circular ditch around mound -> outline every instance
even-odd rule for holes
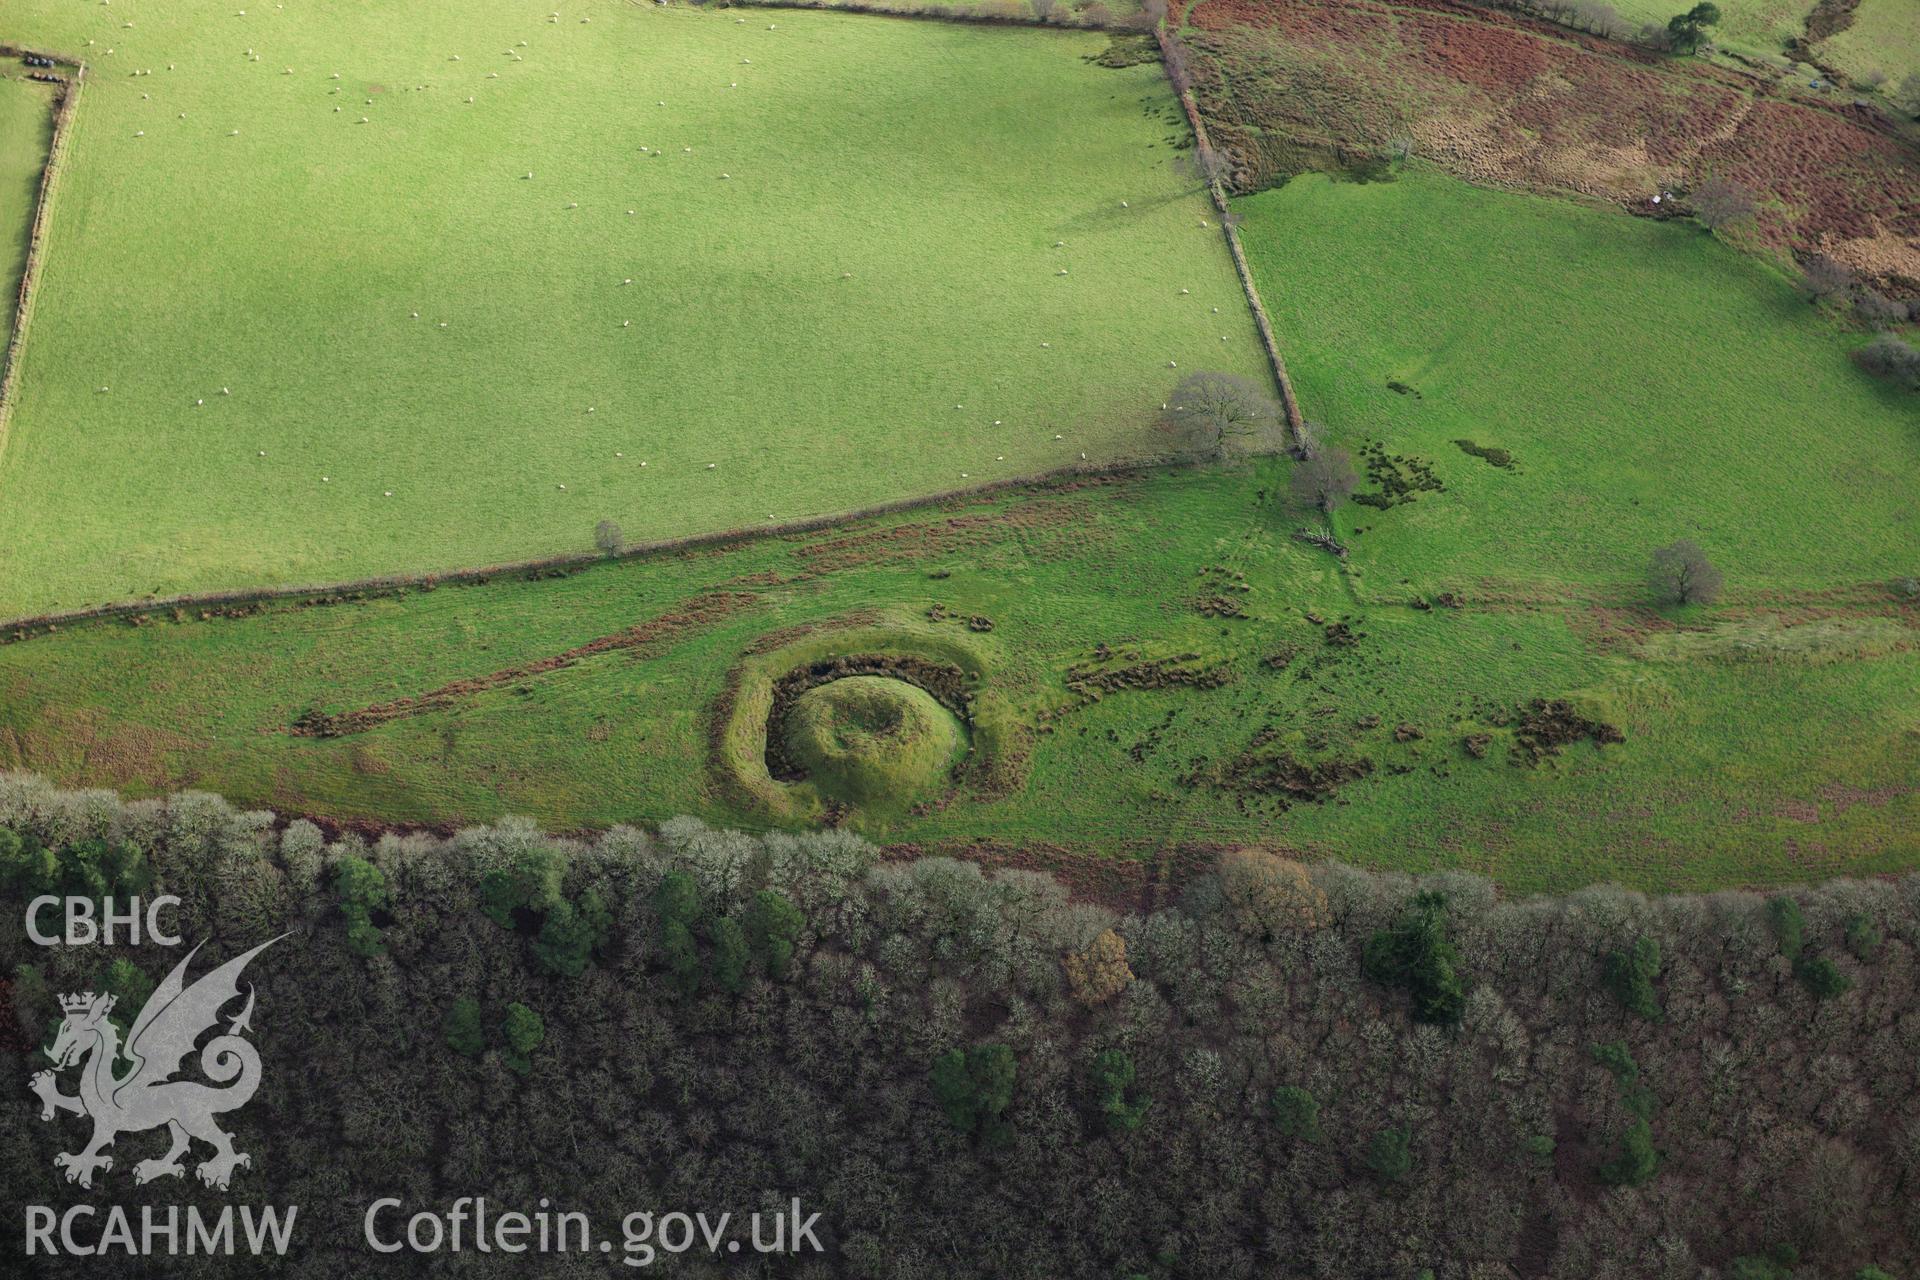
[[[963,797],[989,800],[1018,787],[1027,753],[1019,724],[991,681],[974,639],[904,627],[831,628],[830,624],[785,645],[753,646],[729,675],[728,687],[714,710],[710,740],[713,774],[732,799],[760,819],[880,827],[909,812],[923,813]]]

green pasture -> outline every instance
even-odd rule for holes
[[[247,804],[347,821],[453,825],[519,812],[564,829],[692,815],[749,828],[837,818],[882,840],[955,851],[1003,843],[1109,858],[1260,841],[1379,867],[1471,867],[1520,890],[1615,880],[1654,890],[1779,883],[1920,866],[1920,608],[1890,584],[1920,570],[1920,410],[1848,364],[1849,334],[1773,272],[1689,225],[1480,190],[1416,170],[1370,186],[1307,177],[1240,203],[1247,246],[1304,404],[1335,446],[1377,452],[1420,487],[1411,502],[1339,510],[1345,562],[1292,536],[1319,519],[1289,502],[1290,463],[1276,458],[968,498],[802,534],[433,590],[81,623],[0,646],[0,766],[146,795],[203,786]],[[1159,149],[1137,139],[1138,163],[1167,183],[1157,239],[1097,216],[1113,290],[1143,318],[1080,316],[1084,341],[1117,350],[1179,317],[1203,288],[1128,291],[1181,234],[1218,271],[1224,356],[1143,360],[1108,441],[1119,452],[1189,368],[1257,366],[1216,247]],[[816,486],[878,484],[876,448],[896,450],[908,475],[944,438],[859,416],[794,441],[796,504]],[[430,501],[503,538],[547,497],[503,509],[475,495],[563,448],[501,449],[497,434]],[[859,684],[794,708],[784,741],[812,780],[774,780],[754,739],[783,673],[857,658]],[[1702,543],[1728,580],[1716,606],[1654,610],[1641,582],[1651,549],[1684,536]],[[748,434],[776,454],[818,397],[893,395],[895,380],[845,383],[848,362],[808,372],[797,350],[789,371],[819,384]],[[743,292],[704,318],[715,369],[783,348],[741,340],[769,315]],[[619,362],[561,361],[543,327],[525,326],[496,344],[488,384],[501,395],[533,365],[505,362],[515,344],[550,355],[552,377],[605,377]],[[1014,58],[1085,38],[819,16],[858,32],[910,30],[934,41],[1006,40]],[[1164,131],[1157,91],[1068,57],[1050,65],[1117,91],[1116,116]],[[124,502],[111,513],[116,536],[144,538],[150,520],[190,521],[203,494],[167,494],[156,515]],[[581,503],[568,518],[575,545],[608,513],[639,535],[697,508],[604,512]],[[649,387],[658,399],[751,391],[680,372]],[[1004,327],[978,319],[927,350],[990,349]],[[738,32],[732,15],[669,13],[661,31]],[[1060,394],[1083,369],[1061,364],[1057,381],[1007,370],[1031,398]],[[907,359],[857,307],[843,314],[887,360]],[[352,465],[405,444],[368,426]],[[32,432],[10,446],[0,480],[35,462]],[[44,555],[66,544],[49,511],[32,528]],[[581,32],[656,15],[598,8]],[[96,190],[76,226],[93,228],[116,199]],[[714,263],[737,227],[701,224]],[[962,218],[972,193],[956,185],[936,217]],[[721,444],[711,424],[661,449]],[[937,667],[964,693],[929,705]],[[974,243],[1010,233],[979,210]],[[918,674],[879,673],[878,659],[918,660]],[[1053,231],[1017,253],[1048,263]],[[417,341],[409,320],[386,332],[391,347]],[[975,408],[979,384],[939,396]],[[933,259],[897,246],[902,273]],[[948,158],[925,153],[929,185]]]
[[[1861,82],[1879,76],[1889,85],[1896,85],[1908,75],[1920,73],[1920,7],[1909,0],[1860,0],[1849,27],[1817,46],[1816,56]]]
[[[0,36],[82,57],[91,67],[74,126],[12,432],[0,461],[0,617],[183,591],[447,568],[584,549],[604,517],[638,540],[782,521],[1158,448],[1152,427],[1174,363],[1261,371],[1258,343],[1206,198],[1178,164],[1187,130],[1157,65],[1098,66],[1106,35],[789,11],[697,9],[608,0],[552,5],[337,1],[282,7],[201,0],[11,0],[0,14]]]
[[[1620,608],[1620,639],[1606,644],[1585,607],[1468,601],[1459,609],[1356,602],[1335,560],[1288,537],[1302,517],[1279,500],[1287,464],[1271,460],[1222,473],[1171,473],[1064,492],[1020,493],[710,553],[604,564],[556,580],[519,579],[313,607],[281,604],[249,617],[89,623],[0,648],[0,765],[142,794],[206,786],[246,804],[344,819],[457,824],[515,812],[576,829],[690,813],[746,827],[780,823],[720,769],[715,730],[736,668],[835,653],[895,651],[976,654],[980,689],[1003,707],[995,732],[1026,747],[1017,785],[1000,795],[963,789],[934,808],[854,810],[852,824],[880,838],[960,850],[984,839],[1128,858],[1182,845],[1267,841],[1374,866],[1477,868],[1523,890],[1614,879],[1652,889],[1777,882],[1914,866],[1920,850],[1920,658],[1911,645],[1914,611],[1882,597],[1835,608],[1848,625],[1804,633],[1793,609],[1751,599],[1685,618]],[[1285,754],[1307,764],[1367,760],[1372,770],[1315,804],[1215,786],[1237,760]],[[1622,743],[1576,741],[1531,766],[1516,762],[1511,713],[1537,699],[1562,699],[1625,735]],[[1218,678],[1076,696],[1071,680],[1154,661]],[[331,738],[300,736],[294,726],[427,694],[426,708]],[[541,662],[625,632],[648,638],[550,666]],[[1393,571],[1365,549],[1355,557],[1371,576]],[[1462,457],[1442,460],[1449,475],[1483,463]]]
[[[1714,41],[1719,47],[1743,53],[1777,58],[1784,53],[1787,42],[1804,34],[1805,22],[1818,0],[1716,0],[1722,16],[1720,23],[1709,30]],[[1693,8],[1693,0],[1619,0],[1611,6],[1628,23],[1637,25],[1649,23],[1664,27],[1670,18]]]
[[[1310,176],[1238,203],[1254,272],[1303,403],[1337,441],[1357,450],[1368,439],[1439,468],[1447,490],[1383,512],[1353,505],[1340,514],[1360,550],[1360,589],[1370,600],[1469,586],[1550,602],[1635,591],[1653,548],[1684,537],[1701,543],[1738,591],[1816,591],[1876,583],[1920,570],[1920,402],[1863,376],[1847,359],[1848,335],[1803,300],[1782,278],[1688,222],[1657,223],[1558,201],[1488,191],[1415,169],[1394,182],[1360,185]],[[1510,451],[1514,465],[1502,470],[1460,451],[1456,439]]]

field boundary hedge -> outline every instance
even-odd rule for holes
[[[1152,30],[1161,51],[1163,67],[1193,131],[1196,150],[1210,197],[1219,215],[1230,253],[1274,374],[1292,443],[1299,445],[1304,429],[1304,419],[1269,317],[1260,298],[1219,176],[1220,166],[1185,73],[1186,57],[1184,49],[1162,24]]]
[[[55,632],[58,626],[107,618],[152,615],[183,609],[244,606],[308,598],[317,603],[338,603],[338,597],[364,598],[368,594],[398,594],[408,590],[449,585],[478,585],[500,576],[566,572],[604,562],[660,558],[689,550],[718,548],[766,538],[813,532],[864,519],[933,508],[944,504],[1027,488],[1144,474],[1157,468],[1187,466],[1190,461],[1177,455],[1164,454],[1107,463],[1080,464],[838,512],[759,526],[747,526],[630,544],[613,554],[583,551],[443,571],[380,575],[329,583],[250,588],[111,602],[90,607],[0,620],[0,646]]]
[[[19,359],[29,324],[35,288],[50,224],[50,211],[67,139],[86,73],[85,64],[77,59],[0,43],[0,55],[46,57],[75,68],[72,75],[57,92],[53,110],[53,132],[29,230],[28,247],[16,300],[14,327],[4,354],[0,356],[0,454],[5,450],[19,375]]]

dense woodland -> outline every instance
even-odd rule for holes
[[[846,834],[741,836],[687,821],[566,841],[513,821],[455,837],[335,838],[200,794],[133,803],[0,775],[0,875],[13,921],[31,894],[176,894],[195,973],[288,930],[249,970],[265,1082],[229,1125],[253,1160],[224,1197],[187,1178],[135,1188],[127,1170],[165,1144],[157,1133],[124,1136],[114,1170],[89,1193],[64,1184],[51,1160],[85,1140],[78,1118],[45,1123],[24,1083],[59,1017],[58,992],[113,989],[132,1010],[182,950],[32,947],[16,924],[1,933],[15,1019],[0,1059],[11,1086],[0,1119],[8,1256],[19,1259],[21,1203],[298,1204],[298,1248],[274,1273],[307,1277],[413,1274],[610,1275],[606,1257],[373,1259],[359,1240],[363,1206],[384,1194],[430,1209],[468,1194],[523,1208],[544,1196],[613,1223],[631,1209],[772,1209],[797,1196],[820,1217],[824,1253],[797,1261],[660,1259],[658,1273],[874,1277],[1845,1277],[1920,1274],[1920,879],[1656,900],[1608,888],[1513,902],[1464,874],[1412,879],[1240,850],[1149,915],[1077,901],[1049,878],[948,860],[893,862]],[[148,1275],[130,1262],[81,1258],[36,1266],[46,1276]],[[195,1266],[195,1276],[261,1274],[244,1258]]]

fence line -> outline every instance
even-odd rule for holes
[[[50,211],[67,140],[86,73],[86,64],[74,59],[8,45],[0,45],[0,55],[47,57],[75,68],[71,78],[58,88],[53,113],[53,134],[41,177],[15,309],[14,327],[4,355],[0,357],[0,452],[4,452],[8,436],[8,429],[17,395],[20,360],[51,220]]]
[[[482,583],[496,577],[578,569],[605,562],[653,559],[688,551],[724,547],[763,539],[812,532],[875,517],[934,508],[948,503],[991,496],[1023,488],[1057,486],[1073,482],[1140,475],[1161,467],[1188,465],[1189,460],[1177,455],[1154,455],[1108,463],[1079,464],[835,513],[632,544],[613,554],[584,551],[444,571],[382,575],[330,583],[248,588],[125,601],[0,621],[0,645],[28,640],[68,624],[107,618],[163,614],[174,610],[239,605],[373,593],[398,594],[411,589]]]
[[[1304,420],[1269,317],[1258,294],[1219,174],[1220,162],[1214,150],[1184,71],[1186,64],[1184,50],[1162,25],[1153,30],[1169,80],[1193,130],[1200,169],[1221,222],[1230,253],[1274,374],[1290,436],[1297,447],[1304,435]]]

